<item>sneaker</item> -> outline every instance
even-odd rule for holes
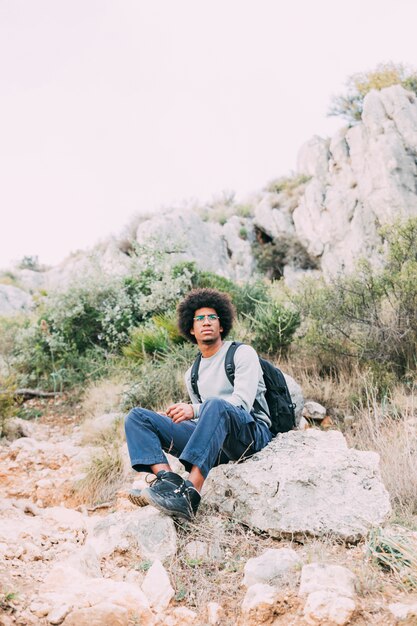
[[[177,485],[172,489],[165,488],[164,492],[155,490],[153,486],[147,489],[143,490],[142,494],[145,499],[159,510],[164,513],[172,517],[184,519],[191,522],[194,518],[200,502],[201,496],[190,481],[181,479],[182,484]]]
[[[159,492],[164,493],[166,489],[174,488],[183,482],[183,479],[178,475],[172,472],[168,472],[162,469],[157,475],[149,474],[146,477],[146,482],[148,482],[149,486]],[[142,495],[145,489],[131,489],[128,495],[129,501],[135,505],[141,507],[147,506],[150,502]]]

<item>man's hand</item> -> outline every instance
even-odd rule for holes
[[[194,418],[194,411],[192,405],[185,403],[177,403],[168,407],[166,411],[166,415],[171,418],[174,423],[180,423],[180,422]]]

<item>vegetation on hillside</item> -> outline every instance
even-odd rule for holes
[[[213,287],[230,293],[238,314],[232,338],[250,343],[262,354],[277,362],[300,382],[306,396],[324,403],[332,415],[333,423],[345,430],[354,445],[379,450],[385,477],[394,472],[391,488],[399,511],[416,516],[417,481],[410,474],[414,461],[406,422],[414,417],[413,404],[416,390],[417,348],[417,222],[416,217],[381,230],[385,261],[378,270],[362,259],[353,275],[342,276],[327,284],[319,279],[305,280],[296,293],[284,288],[281,281],[260,276],[245,283],[238,283],[210,272],[198,270],[194,263],[185,262],[172,265],[170,254],[154,250],[141,256],[139,250],[132,258],[131,272],[123,277],[94,276],[73,284],[65,291],[39,297],[36,311],[30,316],[1,320],[0,346],[1,364],[0,426],[17,411],[25,415],[15,404],[15,390],[20,387],[69,392],[74,396],[108,378],[110,385],[118,389],[117,407],[125,411],[138,404],[161,411],[168,403],[187,399],[182,375],[196,355],[196,347],[184,341],[177,331],[175,309],[179,300],[193,287]],[[94,476],[119,475],[120,461],[116,448],[106,443],[103,466],[98,460],[80,489],[100,494],[100,484],[94,482]],[[351,432],[343,418],[352,413],[356,428]],[[113,488],[106,479],[106,495]],[[397,469],[404,477],[404,481],[397,476]],[[402,447],[394,452],[395,442]],[[392,458],[398,461],[393,469]]]
[[[346,82],[346,93],[337,96],[333,98],[328,114],[330,116],[340,116],[344,118],[352,125],[361,120],[363,109],[363,102],[366,95],[373,89],[380,90],[387,87],[398,84],[417,95],[417,71],[402,64],[389,63],[378,64],[375,69],[365,72],[356,73],[350,76]]]

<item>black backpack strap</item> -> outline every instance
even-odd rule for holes
[[[198,385],[197,380],[198,382],[198,376],[199,368],[201,360],[202,357],[201,352],[199,352],[192,366],[191,373],[191,386],[194,393],[198,398],[200,403],[201,401],[202,403],[202,399],[199,392]]]
[[[225,371],[228,379],[231,384],[234,385],[235,369],[234,356],[237,349],[240,345],[243,345],[242,342],[233,341],[229,347],[225,359]],[[255,398],[254,403],[252,410],[258,413],[266,413],[264,409]]]
[[[228,379],[231,384],[234,385],[235,369],[234,356],[237,349],[243,343],[239,342],[233,341],[229,347],[225,357],[225,372]]]

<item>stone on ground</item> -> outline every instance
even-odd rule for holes
[[[249,559],[244,568],[244,577],[243,584],[247,587],[260,583],[268,584],[276,587],[281,585],[290,574],[300,567],[301,562],[296,552],[289,548],[282,548],[280,549],[268,549],[258,557]]]
[[[224,465],[215,468],[211,471],[205,486],[207,500],[237,521],[275,537],[294,536],[301,539],[307,535],[320,537],[331,536],[348,541],[356,541],[366,536],[371,527],[381,524],[391,511],[389,496],[380,478],[378,453],[349,449],[341,432],[335,431],[326,432],[312,429],[301,432],[293,431],[277,436],[266,448],[243,463]]]
[[[142,558],[163,560],[175,554],[177,538],[174,523],[172,519],[160,513],[154,507],[149,506],[131,511],[110,514],[95,524],[89,535],[87,542],[93,546],[99,556],[111,555],[114,551],[123,552],[129,552],[136,554]]]
[[[250,586],[246,593],[241,606],[242,613],[258,623],[262,623],[270,616],[271,612],[279,597],[279,591],[273,586],[261,583]]]
[[[302,569],[299,593],[301,597],[317,591],[327,591],[335,593],[342,596],[351,597],[355,596],[355,584],[356,576],[347,568],[337,565],[318,563],[311,563],[313,564],[304,565]]]
[[[174,589],[172,588],[168,574],[162,564],[159,560],[156,559],[148,571],[142,585],[142,589],[149,602],[151,607],[157,610],[162,610],[167,608],[175,593]]]
[[[339,626],[342,626],[348,623],[356,607],[354,600],[350,597],[342,596],[330,591],[322,591],[310,593],[304,608],[304,617],[307,623],[311,625],[335,624]]]

